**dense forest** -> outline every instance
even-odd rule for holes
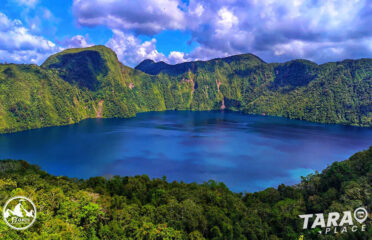
[[[371,219],[367,219],[367,231],[350,232],[341,234],[318,235],[318,229],[302,230],[302,221],[297,215],[305,213],[342,212],[364,206],[370,213],[372,209],[372,148],[354,155],[348,160],[334,163],[322,172],[303,177],[302,182],[295,186],[281,186],[254,193],[233,193],[222,183],[211,181],[202,184],[177,182],[167,182],[166,178],[158,179],[151,179],[147,176],[124,177],[116,176],[110,178],[96,177],[84,180],[53,176],[24,161],[5,160],[0,162],[0,205],[3,206],[6,200],[13,196],[19,195],[26,196],[34,201],[38,210],[37,220],[32,227],[24,231],[12,230],[0,220],[0,239],[98,239],[179,240],[200,240],[204,239],[223,240],[252,240],[259,239],[276,240],[281,239],[286,240],[299,239],[302,234],[305,239],[341,239],[345,240],[360,239],[368,240],[372,236]]]
[[[145,60],[135,68],[150,74],[172,76],[179,80],[190,76],[197,88],[194,93],[191,108],[197,110],[201,109],[205,110],[219,108],[243,111],[247,113],[280,116],[325,123],[336,123],[366,126],[371,126],[372,122],[372,59],[349,60],[319,65],[313,62],[305,60],[295,60],[280,64],[276,63],[268,64],[252,54],[245,54],[205,61],[188,62],[174,65],[170,65],[163,62],[156,63],[150,60]]]
[[[320,65],[304,60],[295,60],[280,64],[274,63],[268,64],[252,54],[247,54],[206,61],[200,61],[171,65],[162,62],[156,63],[148,59],[134,69],[125,66],[119,62],[115,53],[104,45],[79,49],[69,49],[51,56],[40,66],[19,64],[0,64],[0,133],[11,132],[49,126],[55,126],[75,123],[87,118],[133,117],[139,112],[173,110],[211,110],[224,109],[254,114],[271,115],[325,123],[335,123],[362,126],[372,126],[372,59],[348,60]]]

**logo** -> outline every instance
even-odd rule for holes
[[[364,208],[359,208],[354,211],[354,218],[357,219],[355,220],[361,224],[367,219],[368,215],[368,213],[366,209]]]
[[[32,226],[36,219],[36,215],[37,213],[36,208],[33,202],[29,199],[25,197],[21,196],[17,196],[8,200],[5,204],[3,208],[3,218],[6,224],[10,227],[16,230],[24,230]]]
[[[318,228],[322,229],[318,234],[341,233],[353,232],[362,231],[362,232],[366,231],[367,225],[363,223],[368,219],[368,213],[366,209],[362,207],[358,208],[352,213],[352,211],[344,211],[342,214],[337,212],[329,212],[327,218],[325,218],[323,213],[311,214],[300,215],[298,216],[304,220],[303,229],[307,229],[310,227],[311,229]],[[358,224],[360,225],[355,225],[354,219]],[[313,220],[311,224],[310,223],[311,220]],[[314,216],[315,218],[313,221]]]

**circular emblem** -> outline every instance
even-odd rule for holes
[[[357,209],[354,212],[354,218],[361,224],[366,220],[368,216],[368,214],[367,210],[364,208],[361,207]]]
[[[29,199],[25,197],[21,196],[13,197],[6,202],[3,208],[3,218],[6,224],[10,227],[16,230],[24,230],[32,226],[36,219],[37,210],[33,202]]]

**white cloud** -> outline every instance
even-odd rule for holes
[[[100,26],[105,26],[113,30],[113,36],[106,44],[117,52],[121,60],[126,64],[132,66],[147,58],[175,63],[199,59],[204,60],[216,57],[222,57],[235,54],[252,52],[267,61],[284,61],[296,58],[305,58],[319,62],[334,60],[350,57],[367,57],[372,55],[371,44],[372,33],[370,29],[372,6],[369,0],[324,0],[320,1],[298,0],[278,0],[274,1],[244,0],[190,0],[186,3],[181,0],[145,0],[141,1],[123,0],[73,0],[73,12],[78,24],[89,27]],[[156,39],[142,42],[138,35],[153,36],[165,30],[178,30],[190,32],[192,36],[191,40],[197,47],[189,53],[172,50],[167,57],[156,49]],[[83,36],[79,35],[68,39],[69,44],[63,44],[69,47],[81,47],[90,45]],[[44,13],[46,19],[49,13]]]
[[[171,64],[176,64],[188,61],[191,61],[195,59],[188,57],[185,53],[177,51],[171,51],[169,55],[168,54],[167,62]]]
[[[86,37],[85,37],[81,35],[76,35],[74,36],[66,39],[61,42],[61,45],[67,48],[82,48],[91,46],[94,44],[89,43]]]
[[[139,1],[125,0],[74,0],[73,5],[73,11],[78,23],[84,26],[89,26],[104,25],[110,28],[125,31],[129,30],[137,34],[146,34],[150,35],[155,34],[167,29],[185,29],[186,24],[184,12],[179,7],[181,3],[179,0],[143,0]]]
[[[238,24],[238,18],[230,11],[227,8],[223,7],[218,12],[218,16],[217,27],[216,32],[220,34],[228,33],[233,27],[234,26]]]
[[[30,63],[41,63],[45,58],[51,54],[61,50],[61,48],[51,41],[48,40],[41,36],[33,35],[28,28],[24,27],[21,21],[17,20],[13,20],[9,19],[6,15],[0,12],[0,61],[3,62]]]
[[[222,50],[211,48],[204,46],[198,46],[200,47],[196,47],[193,51],[188,54],[187,55],[188,59],[199,60],[209,60],[214,58],[225,57],[229,56],[230,54],[227,53]]]
[[[155,61],[162,61],[167,60],[163,53],[159,53],[156,49],[156,38],[149,41],[142,42],[137,38],[131,34],[127,34],[119,30],[113,30],[113,37],[108,41],[106,45],[112,49],[117,53],[119,59],[125,64],[133,67],[143,60],[147,59],[151,59]]]
[[[195,6],[190,5],[189,9],[189,13],[190,15],[194,15],[198,17],[201,17],[204,12],[204,8],[202,4],[198,3],[196,4],[195,5]]]
[[[372,4],[366,0],[325,0],[321,1],[291,0],[262,1],[256,0],[247,1],[243,0],[231,0],[227,1],[221,0],[210,1],[206,0],[190,0],[189,8],[188,27],[192,34],[192,40],[198,43],[200,48],[210,49],[207,52],[220,52],[230,55],[238,53],[253,53],[263,57],[268,61],[284,61],[299,57],[307,58],[321,63],[331,59],[348,57],[364,57],[372,55],[367,39],[371,39],[370,22],[372,22]],[[198,15],[194,13],[198,5],[203,5],[203,14]],[[355,46],[360,43],[359,50]],[[196,54],[195,50],[190,55]]]

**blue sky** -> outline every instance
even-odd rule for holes
[[[362,0],[246,0],[96,0],[2,0],[0,7],[0,62],[31,63],[41,64],[49,55],[67,48],[76,47],[85,47],[98,44],[103,44],[113,49],[123,63],[133,67],[143,60],[148,58],[158,61],[165,61],[172,64],[192,60],[203,60],[243,53],[254,53],[267,62],[281,62],[298,58],[305,58],[319,63],[342,60],[348,58],[372,57],[372,31],[370,27],[372,20],[372,1]]]

